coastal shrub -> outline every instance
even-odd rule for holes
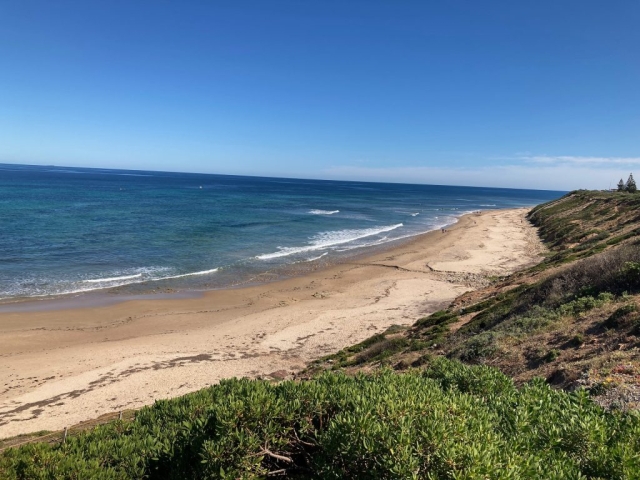
[[[408,329],[405,325],[403,325],[394,324],[390,326],[382,333],[385,335],[391,335],[402,332]]]
[[[636,228],[624,234],[620,235],[614,237],[609,239],[606,243],[609,245],[615,245],[627,239],[635,237],[640,236],[640,228]]]
[[[505,335],[498,332],[490,331],[486,331],[475,335],[463,342],[461,346],[454,350],[453,355],[454,357],[467,362],[475,362],[484,359],[493,357],[500,352],[500,348],[498,344],[499,339]]]
[[[495,297],[495,301],[490,303],[489,307],[479,313],[470,321],[459,329],[460,334],[478,333],[491,328],[499,324],[511,315],[515,313],[514,309],[516,308],[523,293],[527,291],[530,287],[524,285],[500,294]]]
[[[416,351],[420,351],[430,347],[433,346],[433,342],[429,341],[415,339],[411,339],[409,343],[408,350],[412,352]]]
[[[387,337],[383,334],[376,334],[355,345],[346,348],[345,350],[350,353],[356,353],[364,350],[368,348],[377,343],[384,341]]]
[[[574,347],[578,347],[584,344],[585,342],[585,337],[583,333],[577,333],[577,334],[573,336],[570,342]]]
[[[625,263],[622,269],[622,273],[623,279],[627,284],[630,288],[634,288],[640,285],[640,263],[636,261],[630,261]]]
[[[315,367],[324,363],[330,363],[332,369],[337,370],[349,366],[360,365],[367,362],[382,361],[396,353],[411,347],[412,343],[405,337],[398,334],[407,330],[407,327],[402,325],[392,325],[383,332],[374,335],[357,344],[345,348],[336,353],[321,358],[312,362],[311,367],[307,372],[308,373],[313,371]]]
[[[541,329],[555,322],[560,318],[560,314],[554,310],[535,305],[533,308],[520,315],[516,315],[510,318],[496,327],[496,330],[504,332],[514,336],[524,335]]]
[[[423,372],[424,377],[433,379],[437,381],[442,389],[446,391],[457,390],[461,392],[482,396],[493,395],[509,397],[518,393],[512,379],[503,374],[497,369],[485,366],[475,366],[471,367],[460,362],[452,361],[443,357],[439,357],[432,360],[429,365]]]
[[[409,342],[406,337],[396,337],[392,338],[386,338],[383,340],[375,343],[365,350],[356,355],[356,356],[350,364],[357,365],[370,361],[382,360],[400,351],[409,345]]]
[[[638,307],[634,304],[627,304],[617,309],[603,322],[602,327],[609,329],[623,329],[632,326],[640,319],[640,315],[638,315]]]
[[[605,231],[597,230],[599,229],[595,229],[583,233],[578,236],[574,241],[584,241],[583,244],[592,244],[597,243],[610,237],[610,233]],[[598,212],[601,214],[603,212]]]
[[[497,324],[510,315],[523,313],[536,306],[540,306],[551,309],[564,308],[563,315],[568,314],[569,304],[577,314],[595,307],[588,305],[594,302],[596,307],[613,299],[613,295],[621,295],[626,292],[635,293],[640,291],[640,248],[634,245],[629,245],[606,251],[574,262],[559,272],[538,283],[527,286],[500,311],[501,304],[495,305],[478,315],[476,323],[481,319],[487,319],[484,324]]]
[[[426,328],[447,323],[451,320],[456,316],[455,314],[446,310],[440,310],[432,314],[417,321],[415,324],[416,327],[422,327]]]
[[[494,296],[487,299],[467,307],[462,308],[460,311],[461,314],[465,314],[470,313],[481,311],[495,304],[498,300],[497,296]]]
[[[602,292],[596,296],[598,297],[588,296],[580,297],[576,299],[559,306],[557,310],[560,315],[572,315],[577,316],[592,309],[600,307],[610,302],[615,298],[614,295],[608,292]]]
[[[454,313],[444,310],[434,313],[417,321],[414,325],[410,333],[414,340],[411,349],[418,350],[415,340],[419,338],[424,349],[441,343],[445,337],[450,331],[450,325],[459,320],[458,316]]]
[[[562,304],[555,308],[551,308],[538,305],[531,306],[522,313],[513,313],[523,310],[519,305],[512,305],[511,312],[499,311],[501,321],[490,328],[464,339],[453,351],[454,357],[467,362],[475,362],[494,357],[501,352],[500,342],[507,338],[513,338],[522,337],[545,328],[557,322],[564,316],[578,316],[590,310],[604,305],[614,300],[614,296],[607,292],[602,292],[596,297],[588,296],[580,297]],[[490,319],[490,315],[497,317],[496,313],[490,311],[484,316]]]
[[[543,361],[547,363],[550,363],[556,360],[560,357],[560,351],[557,349],[551,349],[551,350],[547,352],[545,356],[543,357]]]
[[[589,243],[598,243],[609,238],[611,235],[610,233],[605,231],[601,231],[596,235],[585,240]]]
[[[435,357],[433,353],[425,353],[411,363],[411,367],[419,367],[430,364],[433,360]]]
[[[568,393],[551,389],[543,380],[536,380],[518,389],[507,376],[489,367],[472,367],[442,358],[431,360],[427,369],[400,374],[387,370],[353,376],[330,372],[306,381],[273,383],[238,378],[173,400],[163,400],[139,411],[133,422],[116,421],[70,438],[65,445],[31,444],[0,453],[0,478],[9,480],[44,479],[238,479],[263,478],[279,475],[289,478],[356,479],[436,479],[587,478],[632,479],[640,470],[640,417],[634,413],[606,412],[591,401],[585,392]]]

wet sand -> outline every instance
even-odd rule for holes
[[[524,218],[527,208],[468,214],[444,233],[437,231],[422,235],[407,243],[376,254],[297,277],[257,286],[207,292],[195,298],[136,299],[114,304],[4,312],[0,312],[0,438],[36,431],[59,429],[106,413],[144,406],[158,399],[171,398],[215,383],[221,379],[235,376],[262,377],[282,377],[303,368],[307,362],[358,342],[395,324],[409,324],[444,306],[460,294],[486,283],[486,276],[507,274],[539,260],[542,247],[535,230]]]

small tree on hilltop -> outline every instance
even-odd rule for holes
[[[631,193],[635,193],[637,190],[636,182],[635,181],[632,174],[631,173],[626,183],[626,190]]]
[[[617,185],[618,191],[620,192],[625,191],[625,183],[622,178],[621,178]]]

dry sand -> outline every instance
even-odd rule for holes
[[[542,248],[534,228],[524,220],[525,208],[466,215],[445,233],[431,232],[385,252],[295,278],[253,287],[210,292],[193,299],[136,300],[89,308],[12,313],[0,313],[0,438],[33,431],[59,429],[103,414],[150,404],[153,400],[173,397],[216,383],[219,379],[236,376],[279,376],[303,368],[307,362],[360,341],[395,324],[411,324],[423,316],[447,305],[455,296],[485,283],[487,275],[504,275],[538,260]]]

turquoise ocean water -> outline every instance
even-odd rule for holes
[[[0,302],[99,291],[136,294],[163,291],[201,290],[266,281],[346,259],[454,223],[459,216],[471,211],[534,205],[560,196],[563,192],[486,188],[344,182],[213,175],[12,165],[0,164]]]

